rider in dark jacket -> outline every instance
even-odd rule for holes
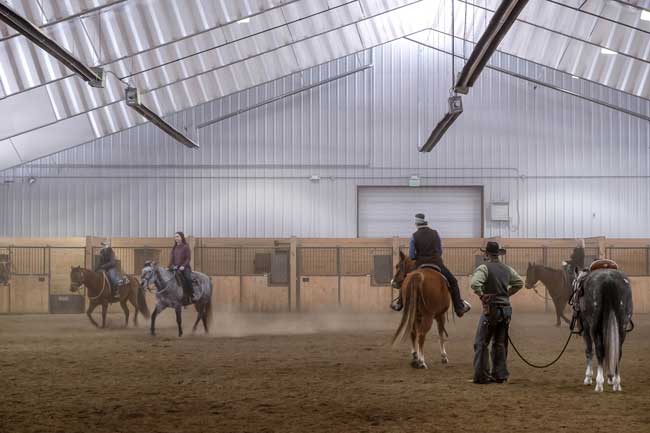
[[[175,232],[175,243],[172,249],[170,257],[169,268],[175,271],[179,271],[183,285],[184,293],[186,298],[185,303],[190,303],[193,297],[192,277],[192,273],[190,265],[191,259],[191,249],[187,243],[183,232]]]
[[[113,296],[117,296],[119,287],[123,282],[119,276],[117,270],[117,263],[115,254],[111,247],[110,241],[108,239],[101,242],[102,249],[100,250],[98,267],[94,271],[104,271],[108,277],[110,283]]]
[[[470,310],[471,307],[469,303],[461,298],[457,280],[445,265],[442,259],[442,243],[439,234],[434,230],[429,227],[424,214],[419,213],[415,215],[415,223],[417,230],[413,234],[409,242],[409,257],[416,262],[417,267],[428,264],[432,264],[438,266],[442,273],[449,283],[449,290],[451,295],[453,307],[457,316],[461,317]],[[398,312],[402,307],[401,295],[391,307]]]
[[[564,262],[563,264],[570,275],[574,275],[573,274],[575,270],[582,271],[585,267],[585,244],[584,239],[577,239],[577,244],[572,253],[570,259]]]

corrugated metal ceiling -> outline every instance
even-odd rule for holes
[[[1,0],[23,14],[88,65],[103,65],[109,72],[104,90],[91,88],[34,45],[5,26],[0,24],[0,119],[15,119],[0,127],[0,155],[14,155],[0,160],[0,170],[88,141],[121,130],[144,122],[122,104],[124,82],[143,89],[146,103],[163,116],[199,104],[430,28],[451,34],[451,8],[454,3],[456,38],[477,42],[500,0],[222,0],[218,3],[211,0]],[[531,0],[499,49],[504,52],[645,98],[650,98],[650,24],[641,13],[650,8],[650,1],[556,0]],[[65,143],[48,146],[39,141],[61,129],[61,123],[77,127],[78,135],[67,133]]]

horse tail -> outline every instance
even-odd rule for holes
[[[421,272],[414,272],[407,277],[408,281],[405,281],[406,286],[403,292],[403,301],[404,305],[402,314],[402,318],[398,327],[393,337],[391,345],[395,345],[397,341],[405,341],[408,332],[412,331],[416,317],[418,300],[422,298],[422,291],[421,286],[423,281]]]
[[[140,312],[146,319],[150,319],[150,312],[147,304],[145,296],[144,288],[138,283],[137,292],[137,307]]]
[[[620,338],[618,321],[614,311],[610,310],[607,315],[606,326],[604,343],[606,356],[605,360],[609,376],[614,377],[618,369],[618,364],[620,356]]]

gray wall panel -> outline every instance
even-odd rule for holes
[[[451,78],[451,56],[403,39],[359,56],[350,57],[169,116],[170,121],[180,128],[194,125],[372,62],[373,68],[238,116],[200,131],[201,150],[188,151],[149,125],[139,126],[0,174],[1,179],[14,179],[16,183],[0,186],[0,236],[57,236],[61,235],[166,236],[181,228],[194,236],[356,236],[356,193],[358,185],[406,185],[410,175],[420,175],[423,185],[483,185],[486,207],[491,201],[510,202],[511,222],[484,221],[485,236],[539,237],[605,236],[650,237],[650,122],[486,68],[477,85],[464,100],[465,112],[431,154],[418,154],[417,144],[424,141],[445,109]],[[648,102],[505,55],[495,57],[492,63],[647,114],[650,110]],[[31,186],[25,181],[33,174],[39,180]],[[317,183],[308,180],[313,174],[322,177]]]

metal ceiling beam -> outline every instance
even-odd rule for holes
[[[208,52],[213,51],[256,36],[275,30],[312,18],[323,13],[341,8],[353,3],[358,3],[359,0],[351,0],[346,2],[327,9],[328,10],[307,15],[301,18],[283,23],[239,38],[233,39],[222,44],[213,46],[184,56],[178,57],[173,60],[165,62],[131,73],[119,78],[125,79],[155,70],[159,68],[173,64]],[[297,40],[292,37],[292,43],[281,46],[285,47],[304,40],[327,33],[334,30],[342,28],[338,27],[323,32],[311,34],[309,37]],[[367,19],[379,15],[379,14],[373,16],[369,16],[364,19]],[[346,24],[346,26],[352,24]]]
[[[468,94],[469,88],[473,86],[484,67],[497,47],[508,32],[510,28],[526,5],[529,0],[503,0],[492,17],[483,34],[475,46],[460,74],[453,89],[459,93]]]
[[[611,104],[607,102],[586,96],[540,80],[528,77],[518,73],[514,72],[492,65],[486,65],[485,68],[489,69],[544,87],[597,104],[623,113],[646,121],[650,122],[650,116],[645,115],[622,107]],[[409,37],[404,38],[417,44],[434,50],[448,55],[452,55],[452,53],[446,50],[430,45],[426,43]],[[462,56],[454,53],[453,56],[463,60],[467,60]],[[437,32],[437,30],[431,30]]]
[[[612,48],[601,45],[595,43],[566,33],[551,29],[547,27],[537,24],[521,19],[517,19],[516,21],[547,31],[551,33],[565,37],[576,41],[596,47],[601,49],[605,49],[613,52],[622,56],[636,60],[641,62],[650,64],[650,60],[634,56],[617,50]],[[474,3],[467,3],[471,6],[488,12],[494,13],[495,11],[483,6],[478,5]],[[454,0],[459,1],[461,0]]]
[[[241,20],[263,14],[266,12],[280,8],[304,0],[286,0],[283,4],[269,8],[259,12],[253,13],[219,25],[207,28],[201,31],[164,43],[145,49],[120,57],[113,59],[104,63],[100,63],[97,67],[104,67],[133,57],[151,52],[192,38],[227,26]],[[70,74],[51,80],[39,84],[5,96],[0,99],[1,100],[26,91],[58,82],[74,76]],[[354,2],[359,0],[350,0]]]
[[[290,43],[240,59],[229,63],[195,73],[190,75],[161,85],[153,88],[143,89],[143,95],[195,78],[212,73],[219,70],[253,59],[260,56],[274,52],[294,44]],[[418,1],[404,5],[399,6],[364,18],[366,20],[389,13],[420,2],[424,0],[418,0]],[[119,100],[115,100],[80,112],[70,117],[73,117],[91,112],[99,109],[104,108],[119,102]],[[298,42],[337,30],[354,24],[345,24],[347,25],[338,26],[323,32],[310,35],[310,37],[296,41]],[[49,124],[15,134],[11,137],[26,133],[49,125]],[[305,67],[291,73],[304,71]],[[111,71],[107,71],[107,74],[115,75]],[[421,28],[412,34],[422,31]],[[367,50],[367,48],[363,48],[360,52]],[[404,37],[400,35],[397,39]],[[115,76],[121,80],[123,78]],[[348,53],[347,55],[355,53]]]
[[[238,110],[208,121],[202,123],[196,126],[198,130],[208,126],[212,125],[253,110],[269,104],[312,89],[364,71],[373,67],[372,63],[364,66],[357,68],[342,74],[337,75],[297,89],[282,94],[277,96]]]
[[[0,2],[0,20],[17,31],[82,78],[86,82],[93,87],[103,87],[103,70],[99,68],[93,68],[86,65],[80,60],[75,57],[63,47],[43,33],[35,25],[8,6]]]
[[[650,35],[650,31],[639,28],[608,17],[584,10],[580,8],[577,8],[565,3],[555,0],[545,0],[546,2],[554,4],[589,16],[609,22],[615,25],[619,25],[627,28],[631,30],[636,31]]]
[[[51,21],[44,24],[39,27],[41,30],[58,24],[72,20],[79,17],[83,17],[87,15],[91,15],[92,13],[102,11],[102,10],[111,8],[119,4],[124,3],[129,0],[115,0],[115,1],[81,11],[56,20]],[[19,36],[17,32],[16,34],[11,35],[0,38],[0,42]]]
[[[514,59],[530,63],[530,64],[542,67],[558,73],[574,76],[570,73],[559,69],[555,67],[544,64],[502,51],[498,50],[496,51],[501,55],[508,56]],[[634,94],[590,79],[582,77],[575,77],[584,81],[619,93],[628,96],[639,99],[645,102],[650,102],[650,99],[645,97]],[[451,38],[452,34],[432,28],[427,30],[429,30]],[[456,36],[454,37],[468,44],[474,45],[476,43],[470,40]],[[407,39],[417,42],[418,41],[408,38]],[[463,59],[467,59],[464,56]]]

